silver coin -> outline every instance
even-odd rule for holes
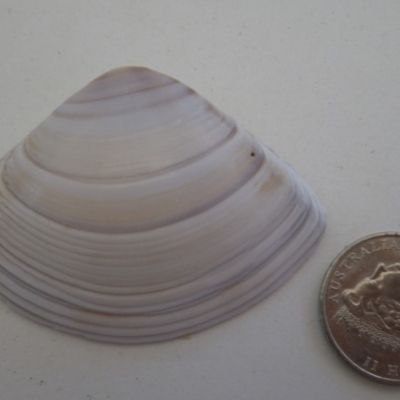
[[[365,376],[383,383],[400,384],[400,233],[380,233],[365,237],[352,244],[341,253],[333,262],[329,268],[323,282],[320,297],[321,319],[326,333],[330,341],[341,356],[354,368]]]

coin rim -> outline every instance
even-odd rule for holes
[[[329,280],[331,279],[331,274],[341,257],[353,247],[367,240],[375,239],[384,236],[394,236],[400,239],[400,232],[391,231],[393,232],[381,232],[369,235],[355,241],[343,249],[335,258],[329,266],[322,281],[319,299],[319,306],[320,318],[324,333],[335,350],[347,364],[367,378],[369,378],[375,382],[383,384],[400,385],[400,377],[396,379],[385,378],[365,370],[351,360],[336,342],[329,326],[324,304]]]

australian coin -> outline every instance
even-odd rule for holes
[[[380,233],[363,238],[349,246],[335,259],[329,268],[323,282],[320,297],[320,307],[322,320],[326,334],[337,351],[350,365],[366,376],[383,383],[400,384],[400,233]]]

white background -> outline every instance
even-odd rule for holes
[[[373,383],[352,370],[337,356],[323,335],[318,315],[318,297],[321,281],[331,261],[343,248],[359,238],[376,232],[400,230],[400,1],[347,1],[223,0],[162,1],[108,0],[97,1],[59,0],[0,0],[0,153],[4,154],[64,100],[92,79],[112,68],[125,65],[141,65],[169,74],[192,87],[272,147],[304,177],[319,196],[327,211],[327,231],[316,253],[293,278],[267,299],[249,311],[223,324],[190,337],[155,345],[119,346],[92,342],[45,328],[17,315],[0,302],[0,400],[62,400],[149,399],[288,400],[399,399],[400,389]]]

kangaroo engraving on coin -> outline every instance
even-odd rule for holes
[[[400,384],[400,233],[379,233],[362,239],[354,243],[347,248],[333,261],[323,281],[320,298],[320,307],[322,320],[326,334],[337,351],[349,364],[366,376],[383,383]]]

